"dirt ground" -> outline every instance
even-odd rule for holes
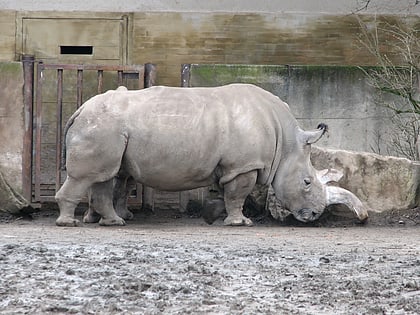
[[[392,213],[382,217],[374,216],[368,224],[358,225],[351,221],[324,220],[310,227],[275,223],[268,218],[256,220],[257,224],[252,227],[224,227],[220,219],[210,227],[194,214],[182,214],[169,210],[153,213],[137,212],[135,219],[123,227],[102,227],[94,224],[73,228],[56,227],[54,222],[59,212],[48,210],[23,218],[0,213],[0,314],[420,314],[420,208],[407,213]]]

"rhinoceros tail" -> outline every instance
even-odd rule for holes
[[[63,134],[63,141],[61,149],[61,157],[60,166],[61,170],[66,170],[66,139],[69,128],[72,126],[75,120],[80,114],[83,108],[83,106],[80,107],[80,108],[76,110],[66,123]]]

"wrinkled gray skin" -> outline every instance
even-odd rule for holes
[[[306,222],[316,220],[331,202],[340,202],[341,194],[345,195],[345,203],[350,205],[356,197],[347,191],[336,191],[332,198],[328,185],[320,181],[310,161],[310,145],[320,139],[326,129],[325,124],[315,131],[303,131],[298,125],[287,104],[269,92],[252,85],[234,84],[215,88],[190,88],[154,87],[138,91],[109,91],[88,100],[69,120],[65,133],[67,179],[55,196],[61,211],[56,224],[62,226],[75,226],[80,223],[74,216],[74,210],[86,192],[91,189],[91,207],[101,216],[100,225],[124,225],[124,220],[115,212],[112,200],[113,193],[113,178],[117,176],[125,180],[130,175],[135,181],[159,190],[174,191],[194,189],[216,183],[223,193],[227,216],[223,223],[227,225],[251,225],[252,221],[242,214],[242,207],[245,199],[256,183],[272,185],[277,197],[285,208],[290,210],[297,219]],[[361,220],[367,219],[367,213],[356,200],[356,213]]]

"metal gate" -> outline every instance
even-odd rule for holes
[[[26,198],[34,203],[38,203],[54,201],[54,196],[62,184],[66,174],[61,169],[61,157],[63,137],[63,128],[68,117],[87,99],[108,89],[114,89],[118,86],[124,85],[131,89],[142,89],[154,85],[156,74],[156,68],[153,64],[137,65],[97,65],[75,64],[48,64],[34,60],[33,56],[24,56],[23,59],[25,83],[24,87],[25,113],[26,120],[23,159],[23,191]],[[130,199],[130,203],[139,203],[141,196],[137,196]],[[48,86],[49,90],[44,87]]]

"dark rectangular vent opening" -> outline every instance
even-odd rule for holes
[[[92,55],[93,53],[93,46],[60,46],[60,54],[64,54],[65,55],[69,54],[80,55]]]

